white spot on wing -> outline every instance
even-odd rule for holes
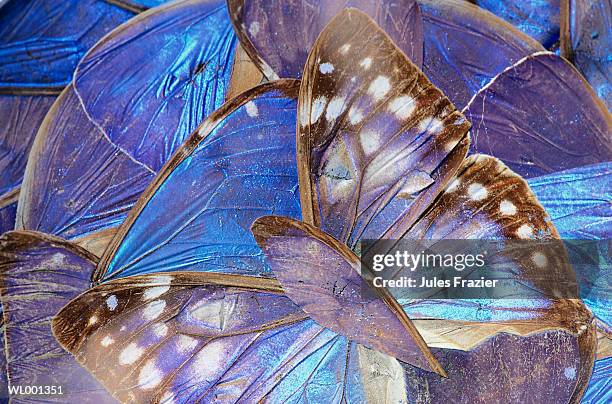
[[[107,335],[102,339],[100,343],[103,347],[107,347],[112,344],[114,343],[114,341],[111,337]]]
[[[143,296],[143,300],[146,300],[145,301],[154,299],[162,295],[167,292],[170,288],[169,284],[164,286],[158,286],[149,288],[144,291]]]
[[[457,190],[461,182],[460,179],[456,178],[447,186],[445,193],[446,192],[453,192]]]
[[[88,323],[89,325],[93,325],[93,324],[97,323],[98,319],[97,316],[94,315],[89,318]]]
[[[576,376],[576,369],[573,367],[566,367],[564,370],[564,375],[567,379],[572,380],[574,380]]]
[[[338,96],[333,98],[330,102],[327,107],[326,114],[326,119],[329,121],[336,119],[337,117],[341,115],[344,109],[344,105],[345,101],[344,98]]]
[[[351,107],[348,114],[349,122],[354,125],[355,125],[361,122],[363,118],[363,114],[360,109],[359,109],[354,106],[352,107]]]
[[[409,118],[413,113],[416,108],[416,104],[414,99],[411,97],[406,95],[404,96],[400,96],[391,101],[389,105],[389,111],[393,113],[400,119],[404,120]]]
[[[340,48],[340,52],[341,54],[345,54],[350,50],[351,46],[351,44],[347,44],[349,43],[345,44]]]
[[[162,378],[162,374],[160,370],[155,366],[155,362],[152,358],[151,360],[147,361],[140,371],[138,379],[138,384],[140,389],[146,390],[151,389],[155,387],[161,382]]]
[[[516,233],[518,237],[525,239],[531,238],[533,234],[533,230],[530,225],[524,224],[518,228]]]
[[[364,58],[360,63],[360,66],[366,70],[370,68],[372,61],[373,60],[369,57],[366,57],[368,58]]]
[[[327,62],[325,63],[320,64],[319,69],[320,72],[324,74],[328,74],[333,72],[334,71],[334,67],[332,63]]]
[[[258,110],[257,105],[252,101],[248,101],[245,106],[247,114],[250,117],[254,117],[252,118],[258,117]]]
[[[438,134],[442,128],[442,121],[439,119],[434,117],[430,117],[422,120],[420,123],[418,128],[421,133],[426,132],[430,134]]]
[[[166,302],[163,300],[156,300],[149,303],[144,309],[143,316],[145,320],[150,321],[155,319],[160,316],[166,306]]]
[[[124,348],[121,352],[119,356],[119,363],[122,365],[127,365],[132,364],[140,358],[144,352],[144,350],[136,345],[137,344],[132,342]]]
[[[108,307],[110,311],[114,311],[116,308],[118,304],[118,301],[115,295],[110,295],[106,300],[107,307]]]
[[[510,201],[505,199],[500,203],[500,212],[502,215],[509,216],[516,214],[517,210],[516,206]]]
[[[327,100],[325,96],[321,96],[314,100],[312,104],[311,111],[310,124],[313,124],[317,122],[320,117],[321,116],[326,104],[327,104]]]
[[[257,21],[255,21],[251,23],[249,27],[249,32],[252,36],[256,36],[259,31],[260,27],[259,22]]]
[[[375,151],[379,148],[379,137],[377,133],[369,130],[362,130],[359,135],[362,147],[365,154],[370,154]]]
[[[479,201],[484,199],[487,197],[488,193],[487,189],[482,185],[478,183],[474,183],[469,185],[467,190],[469,198],[474,201]]]
[[[179,353],[186,353],[190,352],[197,347],[198,343],[197,339],[191,337],[186,335],[180,335],[177,342],[177,349]]]
[[[368,88],[368,92],[372,95],[375,100],[379,100],[383,98],[390,90],[390,84],[389,79],[385,76],[381,75],[374,79]]]
[[[532,256],[532,260],[537,267],[543,268],[546,266],[548,261],[546,256],[543,253],[539,252],[535,252]]]

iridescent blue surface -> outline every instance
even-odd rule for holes
[[[17,202],[15,201],[1,208],[0,209],[0,234],[10,230],[14,229],[15,222],[15,218],[17,207]]]
[[[593,370],[589,384],[581,402],[585,404],[606,404],[612,402],[612,357],[611,357],[596,361]]]
[[[118,271],[121,276],[159,271],[190,270],[200,270],[239,273],[260,273],[269,271],[250,231],[251,224],[257,217],[273,214],[300,218],[295,149],[296,100],[272,89],[230,112],[195,149],[179,162],[154,192],[121,243],[108,268],[107,276]]]
[[[190,0],[162,6],[136,18],[115,30],[90,50],[79,65],[75,74],[74,89],[57,108],[45,134],[48,140],[40,139],[40,157],[29,163],[28,192],[22,193],[18,222],[20,227],[59,235],[72,239],[120,224],[148,183],[143,176],[153,176],[203,119],[222,104],[228,87],[236,41],[223,0]]]
[[[32,88],[65,86],[70,80],[79,60],[89,48],[111,29],[133,17],[133,13],[106,2],[95,0],[10,0],[0,11],[0,87],[27,87]]]
[[[546,48],[550,48],[559,41],[560,19],[560,0],[475,0],[476,4],[509,22],[526,34],[534,38],[544,45]]]

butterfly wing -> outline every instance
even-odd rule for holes
[[[101,385],[79,366],[72,356],[61,348],[53,336],[51,328],[51,319],[61,307],[88,287],[91,271],[95,268],[94,257],[85,251],[60,239],[34,232],[9,232],[0,239],[0,298],[4,312],[4,327],[7,361],[7,373],[11,386],[61,386],[63,395],[45,397],[46,400],[60,401],[114,402]],[[20,397],[13,397],[18,402]]]
[[[92,0],[74,1],[52,0],[27,0],[25,1],[10,1],[0,9],[0,64],[3,68],[0,74],[0,91],[11,88],[47,89],[52,88],[59,90],[70,82],[78,62],[87,50],[92,46],[105,34],[115,27],[131,18],[134,14],[108,3]]]
[[[501,2],[493,0],[476,0],[475,3],[480,7],[491,12],[516,27],[524,33],[535,39],[548,49],[558,45],[559,40],[560,22],[560,0],[528,1],[524,1],[516,0]]]
[[[568,0],[564,6],[562,17],[561,47],[562,55],[572,61],[592,86],[596,93],[610,109],[612,105],[612,65],[609,59],[611,38],[610,26],[612,25],[612,4],[608,1],[580,0]]]
[[[522,58],[536,52],[546,50],[538,42],[503,20],[464,0],[419,0],[423,17],[424,31],[424,55],[423,70],[427,77],[459,108],[463,108],[475,93],[495,76]]]
[[[612,121],[609,113],[575,69],[566,61],[551,53],[534,54],[519,62],[496,77],[471,100],[465,111],[466,117],[473,122],[472,139],[472,151],[490,154],[501,159],[513,170],[524,177],[530,178],[580,166],[612,160]]]
[[[592,373],[588,386],[582,399],[582,402],[589,403],[604,403],[609,402],[612,398],[611,394],[612,388],[612,357],[596,361]]]
[[[318,323],[355,341],[419,367],[440,373],[444,372],[433,358],[425,343],[399,305],[387,292],[374,290],[361,276],[361,264],[358,257],[345,245],[314,227],[298,221],[278,216],[261,217],[253,224],[252,231],[276,277],[289,297]]]
[[[481,403],[500,402],[566,402],[578,403],[589,379],[591,355],[593,351],[585,348],[582,341],[588,341],[594,332],[584,333],[578,338],[573,335],[560,331],[549,331],[525,337],[519,337],[507,334],[500,334],[487,340],[469,352],[447,349],[433,349],[435,355],[448,373],[448,378],[441,378],[413,367],[405,367],[408,381],[409,401],[426,402]]]
[[[454,149],[463,151],[469,124],[450,102],[406,57],[372,19],[356,9],[349,9],[338,15],[319,36],[308,59],[301,85],[298,112],[298,166],[300,181],[302,211],[305,222],[318,226],[339,240],[353,246],[377,215],[389,204],[396,215],[387,219],[392,223],[400,217],[409,224],[443,188],[449,176],[457,169],[460,159],[449,159]],[[343,55],[343,48],[349,47],[348,56]],[[450,167],[445,161],[453,162]]]
[[[59,136],[43,131],[39,145],[37,160],[45,160],[45,164],[32,160],[27,181],[30,185],[22,194],[24,200],[18,214],[18,226],[56,234],[73,239],[111,228],[124,220],[127,209],[133,205],[150,180],[142,178],[154,175],[204,117],[221,105],[229,78],[235,43],[227,13],[222,1],[200,1],[166,5],[146,13],[115,30],[88,52],[75,72],[74,94],[63,100],[63,108],[76,103],[77,113],[58,111],[48,119],[49,127],[70,126],[72,132]],[[92,136],[91,142],[68,143],[82,136]],[[99,155],[88,154],[93,146],[99,147]],[[61,166],[55,161],[60,154],[64,160]],[[132,166],[124,171],[121,163]],[[98,174],[92,167],[105,172]]]
[[[69,351],[121,401],[156,402],[232,401],[257,402],[341,402],[364,401],[364,391],[360,376],[360,350],[344,338],[316,324],[285,296],[276,281],[244,276],[197,272],[173,272],[142,275],[109,281],[95,287],[73,301],[58,313],[53,323],[54,332],[63,347]],[[368,364],[385,372],[385,363],[378,360]],[[385,386],[390,377],[378,375],[378,382]],[[403,381],[401,371],[397,375]]]
[[[262,85],[230,101],[203,123],[156,178],[152,186],[145,192],[102,258],[98,277],[122,276],[155,271],[161,266],[167,271],[189,268],[195,270],[258,274],[269,272],[258,247],[249,230],[252,222],[259,216],[275,213],[296,217],[300,216],[295,165],[295,114],[298,83],[291,80]]]
[[[153,7],[156,7],[168,2],[170,0],[104,0],[107,2],[115,5],[122,8],[136,13],[141,12]]]
[[[358,9],[371,16],[413,62],[420,68],[423,54],[422,33],[423,28],[419,6],[415,0],[390,1],[386,0],[365,1],[361,0],[345,0],[341,1],[329,0],[315,2],[302,0],[289,2],[278,0],[255,1],[231,0],[228,4],[235,29],[246,51],[268,79],[285,78],[301,78],[303,69],[309,53],[319,34],[331,19],[344,9],[349,7]]]
[[[17,208],[18,190],[14,192],[7,194],[4,198],[0,199],[0,234],[14,229],[15,225],[15,220]]]

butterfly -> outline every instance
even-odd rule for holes
[[[350,342],[343,336],[360,318],[350,313],[370,313],[368,302],[355,301],[343,293],[354,290],[354,255],[348,248],[365,234],[402,234],[417,227],[422,234],[445,227],[437,218],[440,211],[466,206],[464,220],[469,221],[478,207],[491,200],[490,218],[484,225],[505,237],[528,236],[542,230],[555,234],[523,180],[490,156],[477,156],[464,161],[469,145],[469,123],[365,14],[349,8],[332,21],[317,40],[307,63],[298,95],[295,83],[269,83],[228,102],[196,131],[148,189],[114,239],[93,278],[98,285],[67,305],[52,321],[59,342],[117,396],[125,400],[260,400],[348,400],[367,397],[407,399],[406,382],[402,364],[387,355]],[[263,196],[278,202],[283,190],[292,189],[301,203],[303,225],[295,219],[281,219],[281,247],[256,223],[256,240],[248,237],[241,211],[265,213],[270,207],[259,207],[261,184],[268,184],[268,175],[286,182],[272,184]],[[285,277],[270,278],[270,271],[289,274],[298,262],[273,252],[314,257],[326,246],[339,254],[324,256],[332,262],[326,279],[311,278],[323,293],[320,307],[311,307]],[[268,171],[270,148],[292,146],[284,137],[296,94],[298,98],[297,173],[283,170],[285,154],[277,153]],[[569,303],[565,313],[578,320],[575,326],[586,351],[594,349],[594,336],[579,302]],[[588,360],[575,357],[577,381],[566,393],[579,395],[588,371]],[[257,240],[271,254],[250,273],[240,260],[262,256],[254,247]],[[380,163],[365,186],[357,180],[364,172],[366,150]],[[511,196],[514,210],[507,220],[497,204]],[[337,298],[344,303],[331,307],[349,315],[347,320],[323,312]],[[362,137],[356,128],[377,122],[381,130]],[[388,63],[368,71],[366,59],[379,60],[384,54]],[[372,303],[376,309],[397,307],[389,297]],[[319,65],[330,62],[339,78],[336,82],[323,77],[330,70]],[[353,47],[351,59],[336,56],[347,42]],[[335,217],[325,209],[333,203],[348,214]],[[329,327],[324,341],[312,336],[317,327]],[[528,224],[515,213],[530,211],[535,220]],[[397,320],[401,313],[384,311],[386,320]],[[315,264],[299,266],[303,272],[315,274]],[[563,329],[567,327],[551,316],[549,326]],[[220,247],[219,255],[205,250],[216,241]],[[193,201],[193,206],[176,197],[178,191]],[[289,251],[294,239],[309,241]],[[375,378],[368,370],[378,368],[384,377]],[[265,139],[280,126],[275,142]],[[418,341],[418,335],[406,329],[410,341]],[[506,184],[513,193],[495,193]],[[302,348],[302,336],[315,343]],[[393,132],[407,141],[393,143]],[[215,232],[215,225],[225,222],[231,224]],[[118,303],[111,311],[104,298]],[[285,326],[293,319],[300,330]],[[263,178],[249,182],[258,170]],[[105,343],[108,349],[101,355],[99,345]],[[415,181],[405,181],[407,171]],[[275,123],[266,129],[266,118]],[[234,245],[228,236],[238,235]],[[201,237],[204,250],[197,249]]]
[[[42,231],[80,242],[100,253],[127,212],[165,162],[202,120],[223,103],[230,81],[236,42],[224,2],[199,0],[164,5],[138,17],[118,28],[89,50],[77,66],[73,83],[67,87],[47,117],[34,146],[35,151],[30,159],[17,216],[17,228]]]

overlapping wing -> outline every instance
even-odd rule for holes
[[[387,229],[379,224],[375,231],[367,228],[386,209],[385,226],[408,227],[444,187],[465,154],[469,124],[450,102],[396,46],[370,17],[356,9],[347,9],[332,20],[318,38],[308,59],[300,90],[298,114],[298,166],[300,181],[302,212],[305,222],[321,227],[326,232],[352,247],[365,232],[372,238],[381,237]],[[350,49],[349,57],[343,56],[344,48]]]
[[[51,319],[64,305],[88,287],[90,275],[95,266],[94,257],[76,246],[60,239],[35,232],[9,232],[0,239],[0,299],[4,312],[4,334],[7,359],[7,375],[11,386],[60,386],[62,394],[45,396],[45,400],[61,402],[73,401],[103,403],[114,401],[97,381],[81,368],[71,355],[63,350],[52,334]],[[37,397],[13,395],[12,402],[31,401]]]
[[[269,272],[262,255],[249,230],[252,223],[257,217],[269,214],[278,214],[299,217],[299,202],[295,164],[295,117],[298,82],[290,80],[261,85],[228,102],[201,125],[161,172],[143,195],[104,255],[96,279],[158,271],[160,267],[167,271],[189,269],[222,272],[259,274]]]
[[[423,54],[423,27],[419,6],[415,0],[390,1],[386,0],[325,0],[321,1],[303,0],[292,1],[272,0],[230,0],[228,4],[233,23],[238,36],[247,53],[268,79],[285,78],[301,78],[304,66],[310,51],[318,36],[330,20],[345,8],[356,8],[372,17],[397,45],[417,66],[421,66]]]
[[[472,151],[493,155],[502,160],[513,170],[525,178],[529,178],[596,163],[612,161],[612,117],[579,73],[566,61],[551,53],[538,53],[525,58],[497,76],[472,99],[464,111],[467,118],[473,123],[472,136]]]

